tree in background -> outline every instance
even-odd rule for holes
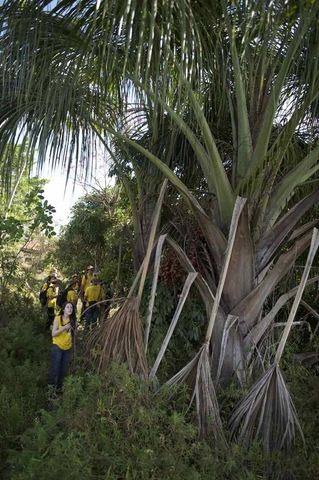
[[[48,182],[35,176],[30,178],[28,173],[25,169],[26,161],[25,159],[27,154],[18,147],[14,153],[12,176],[9,191],[2,185],[0,193],[0,302],[4,303],[6,289],[14,280],[18,273],[19,266],[23,266],[25,253],[36,252],[41,249],[41,244],[44,237],[50,238],[55,235],[52,216],[55,211],[54,207],[45,200],[43,194],[43,187]],[[24,160],[22,167],[19,164],[19,159],[21,155]],[[25,277],[26,271],[20,273]]]
[[[118,280],[122,285],[122,289],[132,274],[131,265],[131,253],[129,239],[125,233],[129,230],[130,212],[126,204],[126,197],[121,196],[120,189],[116,186],[94,191],[87,194],[74,205],[71,210],[71,217],[69,223],[61,229],[55,252],[56,262],[65,274],[70,275],[76,272],[81,273],[89,263],[94,265],[97,273],[101,279],[107,282],[108,286],[112,283],[115,289]],[[122,281],[117,277],[122,274]],[[117,269],[120,262],[120,270]]]

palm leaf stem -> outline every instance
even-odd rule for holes
[[[304,289],[306,285],[311,266],[316,253],[319,246],[319,230],[314,227],[310,248],[300,284],[290,313],[281,339],[275,355],[275,363],[279,364],[290,332],[291,326],[297,311]]]
[[[244,351],[250,351],[252,346],[255,348],[259,343],[268,329],[274,321],[275,317],[282,307],[292,298],[296,295],[298,290],[298,286],[292,289],[284,294],[278,299],[273,307],[267,315],[261,319],[253,329],[248,333],[244,339]],[[316,276],[311,279],[307,280],[306,286],[309,286],[315,283],[319,280],[319,276]]]
[[[145,353],[147,353],[148,343],[151,323],[154,305],[157,286],[158,277],[161,257],[162,250],[164,242],[166,238],[167,234],[165,234],[160,236],[157,245],[155,256],[154,265],[154,269],[152,285],[150,298],[148,308],[148,314],[146,319],[145,332],[144,342],[145,346]]]
[[[216,293],[214,303],[209,322],[205,338],[205,342],[209,343],[211,338],[218,309],[227,274],[228,269],[235,241],[236,235],[239,219],[245,204],[247,200],[239,197],[237,197],[235,204],[231,223],[229,232],[228,243],[227,248],[225,253],[225,257]]]
[[[165,337],[162,343],[160,350],[152,368],[149,375],[149,378],[153,378],[155,376],[164,355],[167,348],[169,342],[174,332],[176,326],[184,305],[189,293],[190,288],[198,274],[197,272],[192,272],[188,274],[188,275],[183,287],[176,310],[172,319],[169,327]]]
[[[167,186],[168,180],[166,178],[163,182],[156,205],[153,216],[150,234],[146,253],[145,257],[145,261],[142,272],[141,279],[137,296],[140,302],[141,299],[145,283],[147,273],[155,239],[156,231],[157,230],[163,202]]]

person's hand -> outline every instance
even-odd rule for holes
[[[65,325],[64,326],[64,330],[68,330],[71,329],[71,323],[70,322]]]

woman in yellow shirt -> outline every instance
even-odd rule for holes
[[[48,384],[54,387],[56,387],[57,393],[62,393],[62,387],[63,379],[67,370],[70,358],[72,347],[72,330],[76,330],[77,326],[74,307],[71,302],[66,302],[61,309],[61,314],[54,319],[52,331],[52,343],[53,343],[51,351],[51,366],[48,380]]]

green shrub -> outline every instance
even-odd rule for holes
[[[181,395],[176,403],[172,403],[164,391],[154,399],[146,383],[136,376],[130,376],[125,366],[112,365],[106,375],[90,373],[69,375],[65,382],[65,392],[62,398],[52,399],[50,412],[43,409],[41,419],[36,419],[32,428],[28,429],[21,437],[22,449],[10,453],[13,480],[23,480],[43,478],[53,480],[60,478],[75,479],[93,479],[186,480],[232,480],[300,478],[307,478],[307,467],[303,450],[292,459],[285,458],[282,454],[264,455],[261,445],[256,444],[247,452],[233,443],[226,452],[198,439],[196,425],[183,412],[187,406],[187,395]],[[298,472],[298,476],[287,476],[291,470]],[[311,470],[315,479],[319,470]]]
[[[12,316],[12,310],[7,311],[11,313],[5,317],[5,322],[1,321],[0,351],[0,469],[5,472],[8,449],[20,449],[20,436],[26,429],[32,425],[39,409],[45,405],[46,400],[44,387],[47,381],[47,374],[49,358],[49,333],[41,333],[42,325],[34,320],[25,321],[21,312],[19,317]]]
[[[300,443],[291,459],[278,452],[265,456],[261,445],[257,443],[247,452],[233,442],[226,452],[211,443],[209,437],[206,442],[198,440],[196,423],[193,410],[188,410],[189,394],[184,388],[172,399],[164,389],[154,398],[152,386],[138,377],[130,375],[125,366],[112,365],[104,376],[88,370],[90,364],[82,356],[80,347],[71,364],[70,372],[65,381],[63,397],[49,398],[46,382],[50,359],[50,335],[44,328],[39,309],[29,310],[18,317],[7,316],[1,327],[0,344],[0,456],[2,477],[14,480],[99,479],[180,480],[252,480],[263,479],[271,480],[319,478],[319,453],[318,431],[319,425],[318,402],[319,379],[315,370],[295,365],[289,368],[289,359],[285,360],[285,378],[292,394],[306,436],[307,452]],[[222,416],[226,420],[231,410],[244,393],[234,384],[227,389],[218,390]]]

